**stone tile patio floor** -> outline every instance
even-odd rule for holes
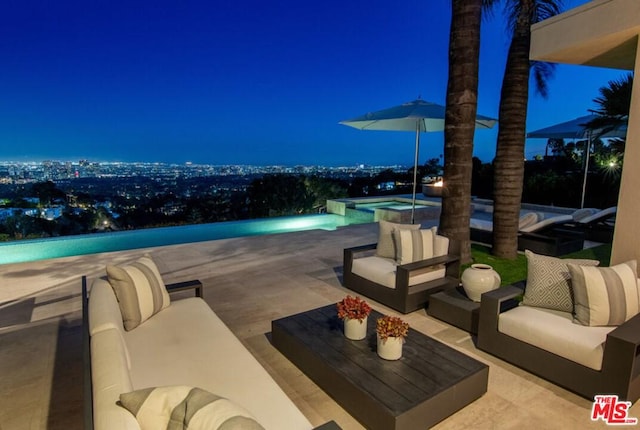
[[[361,425],[271,346],[268,337],[271,320],[338,301],[348,292],[341,284],[342,248],[376,241],[377,227],[374,223],[341,228],[336,231],[312,231],[231,239],[0,266],[0,430],[40,429],[82,429],[81,315],[80,276],[86,274],[91,278],[104,275],[104,264],[131,261],[147,251],[154,257],[167,283],[197,278],[203,281],[205,300],[257,358],[314,425],[334,419],[346,430],[362,429]],[[606,428],[604,423],[590,421],[591,402],[509,364],[478,350],[469,334],[428,316],[421,310],[405,316],[412,327],[488,364],[490,368],[488,392],[478,400],[437,425],[437,429],[569,429]],[[396,313],[370,300],[374,308],[383,313]],[[630,410],[630,416],[640,417],[640,407],[637,402]]]

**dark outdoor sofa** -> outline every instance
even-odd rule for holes
[[[640,398],[640,313],[609,333],[605,343],[601,370],[597,371],[502,333],[498,331],[498,322],[500,314],[508,311],[516,306],[515,298],[522,294],[525,282],[512,286],[505,287],[483,294],[481,302],[478,336],[478,345],[480,349],[591,400],[598,394],[616,394],[621,399],[633,402]]]

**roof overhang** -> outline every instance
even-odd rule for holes
[[[637,39],[640,34],[640,0],[594,0],[583,5],[532,26],[532,37],[530,55],[532,60],[630,70],[634,69],[636,51],[638,46]]]

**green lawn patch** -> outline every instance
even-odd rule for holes
[[[502,281],[501,285],[509,285],[519,281],[525,280],[527,275],[527,263],[524,254],[519,253],[515,260],[502,259],[491,255],[491,247],[476,244],[471,244],[471,252],[473,263],[478,263],[487,264],[491,266],[500,274]],[[560,257],[563,258],[582,258],[600,260],[600,266],[609,266],[611,251],[611,244],[606,244],[583,250]],[[470,264],[462,265],[462,270],[470,266]]]
[[[612,246],[612,244],[604,244],[599,246],[575,252],[562,257],[563,258],[573,258],[590,259],[594,259],[600,261],[600,266],[605,267],[610,266],[610,261]]]

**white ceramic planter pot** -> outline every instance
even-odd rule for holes
[[[476,302],[480,302],[481,295],[486,292],[500,287],[501,279],[499,275],[490,265],[484,264],[474,264],[464,271],[461,278],[462,285],[468,298]]]
[[[367,325],[367,316],[362,321],[355,319],[346,318],[343,320],[344,324],[344,333],[346,338],[353,340],[361,340],[366,337]]]
[[[404,339],[400,337],[389,337],[383,341],[379,335],[377,335],[377,354],[382,358],[386,360],[397,360],[401,358],[402,354],[402,348],[404,341]]]

